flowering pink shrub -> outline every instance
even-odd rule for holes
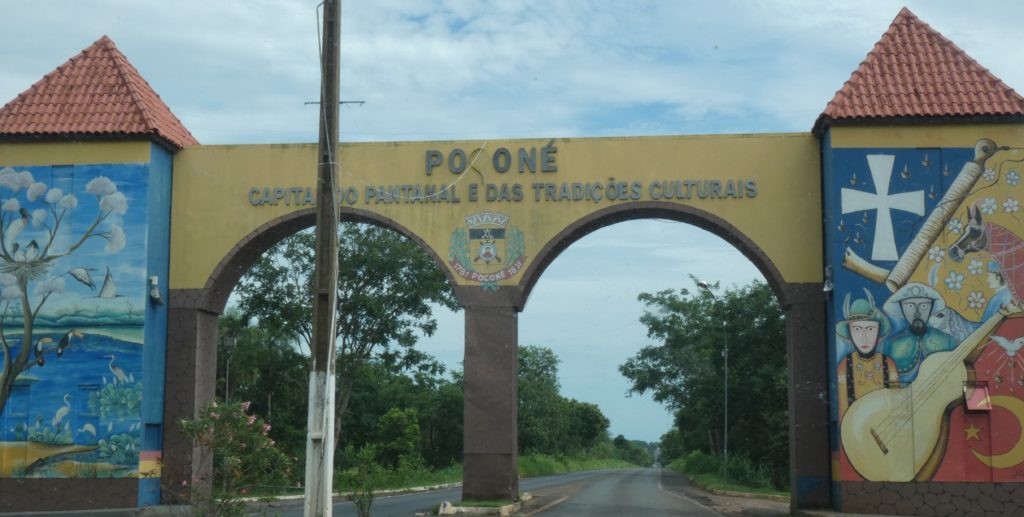
[[[247,402],[218,404],[215,400],[194,419],[178,421],[184,435],[202,449],[204,455],[213,454],[213,478],[209,480],[194,480],[194,483],[208,483],[206,493],[217,491],[216,496],[222,499],[229,499],[245,493],[251,485],[289,485],[293,483],[292,460],[274,447],[274,442],[266,435],[271,427],[260,416],[248,413],[251,404]]]

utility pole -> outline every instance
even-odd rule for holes
[[[317,178],[316,256],[313,302],[312,368],[310,374],[309,391],[304,511],[306,517],[330,516],[332,512],[332,495],[334,431],[336,288],[338,271],[338,214],[335,193],[336,178],[340,163],[338,153],[339,131],[339,79],[340,55],[341,0],[324,0],[323,42],[321,52],[321,84]]]

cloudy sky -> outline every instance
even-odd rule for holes
[[[807,0],[717,1],[397,0],[349,1],[343,4],[341,99],[366,103],[342,109],[341,134],[344,141],[438,140],[809,131],[816,117],[905,5],[1012,87],[1024,86],[1024,68],[1017,63],[1024,43],[1024,4],[1013,1],[906,1],[814,2]],[[107,34],[203,144],[314,142],[317,138],[316,109],[303,103],[319,99],[316,2],[308,0],[181,0],[160,3],[131,0],[31,2],[0,0],[5,45],[0,45],[0,103],[4,103],[100,37]],[[681,223],[650,221],[618,224],[591,234],[568,249],[542,276],[520,320],[520,343],[549,346],[560,356],[564,394],[599,405],[612,421],[612,433],[654,441],[672,425],[669,412],[646,398],[624,396],[628,385],[615,368],[649,341],[639,321],[638,293],[690,286],[688,274],[731,287],[760,277],[756,269],[723,240]],[[453,366],[461,360],[462,316],[442,313],[439,333],[423,347]]]

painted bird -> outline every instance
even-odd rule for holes
[[[56,355],[59,357],[63,355],[65,348],[70,345],[72,337],[84,338],[84,334],[76,330],[72,329],[65,334],[60,340],[57,347],[56,351]]]
[[[38,255],[39,251],[39,246],[35,240],[31,240],[29,244],[25,247],[25,256],[26,260],[31,260],[35,259]]]
[[[44,345],[47,344],[52,343],[52,339],[47,337],[43,337],[38,340],[35,345],[34,349],[36,361],[37,365],[41,367],[44,366],[45,362],[43,355],[44,355]]]
[[[115,359],[115,355],[108,355],[104,358],[110,357],[110,361],[107,367],[119,383],[124,383],[128,380],[128,376],[125,373],[123,369],[113,364]]]
[[[54,416],[52,420],[52,425],[55,429],[59,425],[64,417],[69,413],[71,409],[71,405],[69,400],[70,394],[66,393],[63,398],[65,405],[61,407],[56,411]]]
[[[20,217],[12,221],[5,231],[5,244],[7,248],[11,248],[16,238],[25,228],[29,222],[29,212],[23,207],[19,209]]]
[[[75,267],[66,273],[76,280],[93,290],[95,290],[95,285],[90,273],[90,271],[97,271],[95,268]]]
[[[1024,337],[1020,337],[1013,340],[1012,341],[1001,336],[993,335],[992,334],[991,339],[1006,352],[1007,356],[1014,356],[1024,345]]]

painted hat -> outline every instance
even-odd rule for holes
[[[879,323],[879,331],[877,341],[880,342],[887,336],[891,329],[891,324],[889,318],[875,306],[873,297],[869,292],[865,290],[868,299],[857,299],[850,303],[850,294],[847,294],[844,304],[844,314],[846,319],[836,323],[836,334],[843,339],[851,341],[849,326],[849,322],[866,321],[874,321]]]
[[[938,291],[932,287],[925,284],[911,282],[905,285],[896,291],[884,304],[884,310],[889,316],[899,320],[903,320],[903,314],[901,306],[901,301],[911,298],[930,298],[933,302],[931,314],[935,314],[943,310],[946,306],[944,300]]]

